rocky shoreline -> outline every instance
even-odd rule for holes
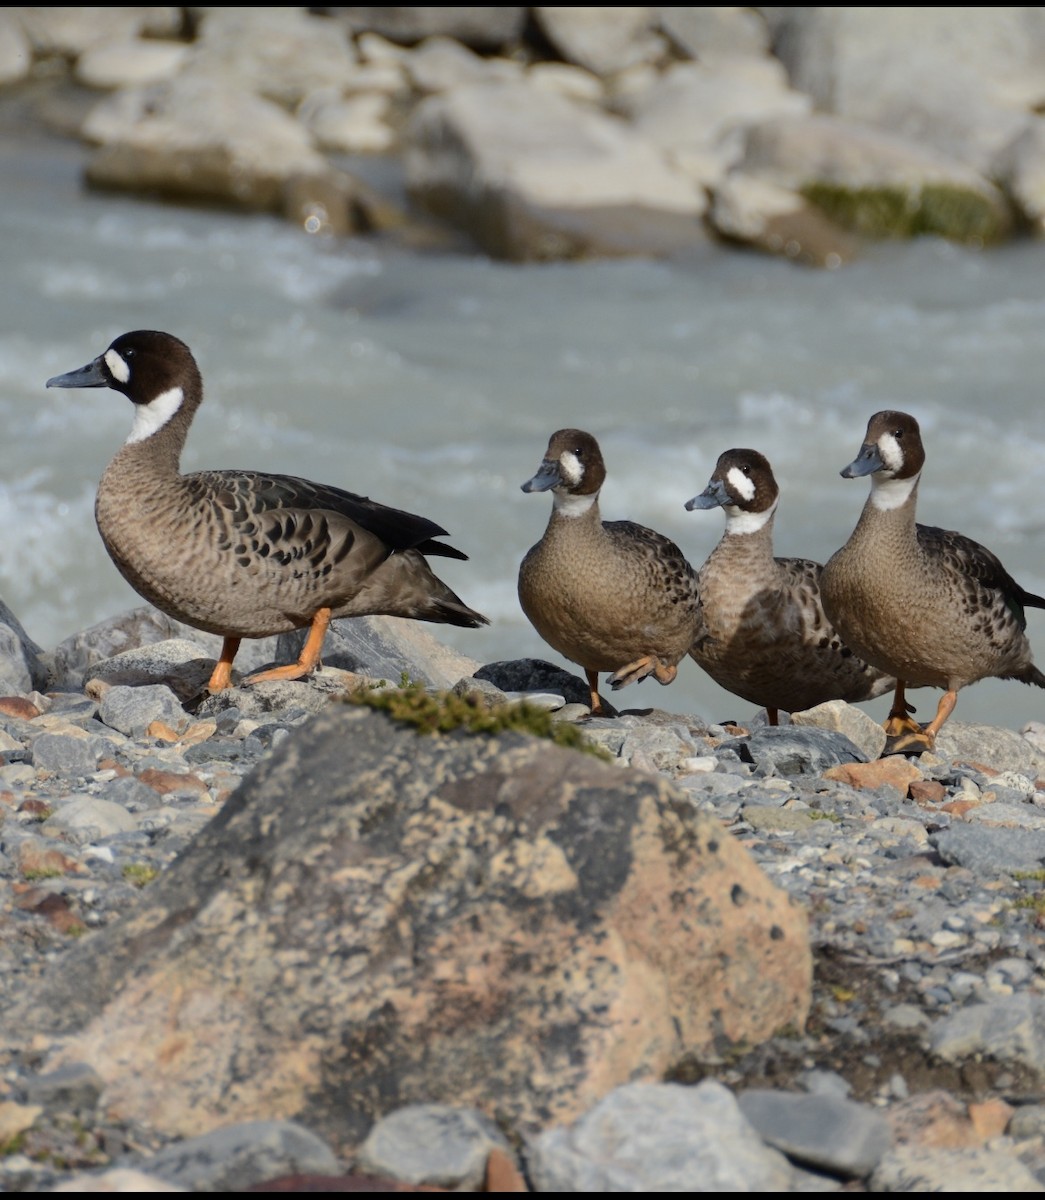
[[[815,265],[836,268],[859,254],[863,240],[934,234],[978,247],[1041,231],[1045,207],[1042,61],[1045,29],[1037,8],[964,8],[960,23],[943,9],[744,8],[200,9],[132,8],[11,8],[0,11],[0,99],[30,95],[29,111],[90,147],[85,178],[92,187],[283,214],[313,234],[383,233],[417,245],[444,243],[450,229],[492,257],[518,262],[621,255],[696,255],[713,238]]]
[[[0,724],[0,1008],[4,1009],[0,1184],[4,1190],[246,1189],[291,1176],[375,1176],[409,1186],[550,1190],[1042,1190],[1045,1186],[1043,935],[1045,900],[1045,735],[948,723],[932,756],[879,759],[881,730],[862,710],[834,702],[782,728],[719,726],[659,709],[626,708],[615,718],[585,720],[583,680],[532,659],[478,667],[408,623],[376,618],[339,623],[324,669],[308,682],[268,684],[198,700],[210,667],[208,639],[143,608],[92,629],[44,655],[7,614]],[[525,734],[421,734],[380,712],[342,702],[360,674],[434,693],[451,686],[477,710],[526,697],[579,728],[610,764]]]

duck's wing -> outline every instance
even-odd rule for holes
[[[447,531],[427,518],[381,504],[366,497],[335,487],[295,477],[247,471],[208,471],[185,476],[186,482],[200,498],[218,506],[235,526],[256,519],[265,514],[285,514],[289,521],[284,523],[284,537],[293,539],[310,515],[336,526],[340,517],[371,534],[387,547],[387,553],[412,549],[424,554],[467,560],[467,555],[451,545],[434,540],[447,535]]]
[[[1045,599],[1022,588],[1006,570],[998,558],[988,549],[967,536],[957,532],[919,524],[917,528],[918,541],[924,552],[941,562],[947,571],[973,581],[996,595],[1017,620],[1021,629],[1026,627],[1025,607],[1045,608]]]

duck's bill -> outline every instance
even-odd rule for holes
[[[856,459],[845,467],[840,473],[843,478],[855,478],[870,475],[884,468],[885,464],[876,445],[864,443]]]
[[[92,362],[81,368],[48,379],[45,387],[74,388],[107,387],[109,382],[108,377],[105,373],[102,358],[99,357]]]
[[[521,489],[526,493],[536,492],[549,490],[555,487],[561,482],[561,478],[557,462],[544,460],[537,473],[530,479],[521,485]]]
[[[685,510],[690,511],[708,509],[725,505],[731,502],[728,494],[720,481],[712,481],[702,493],[692,498],[685,503]]]

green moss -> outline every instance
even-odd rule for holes
[[[1027,880],[1041,882],[1045,882],[1045,869],[1039,869],[1028,871],[1015,871],[1011,873],[1013,879],[1020,881]]]
[[[140,889],[155,879],[158,873],[156,868],[146,864],[132,863],[124,866],[122,870],[123,878]]]
[[[987,244],[1001,241],[1010,232],[1010,221],[1003,208],[988,196],[956,185],[935,184],[909,187],[890,186],[855,188],[818,182],[805,185],[801,190],[803,196],[841,226],[864,236],[879,238],[936,235],[958,241]]]
[[[832,812],[815,809],[808,809],[805,814],[808,818],[815,821],[824,820],[836,823],[841,823],[842,818],[839,814]]]
[[[457,695],[448,691],[429,692],[419,683],[409,683],[404,688],[383,690],[361,689],[349,694],[345,700],[385,712],[394,719],[414,726],[419,733],[445,733],[460,730],[475,734],[496,734],[513,731],[546,738],[563,747],[576,749],[607,761],[613,758],[606,750],[591,743],[575,725],[554,721],[548,710],[523,702],[489,706],[479,694]]]
[[[59,868],[32,868],[23,872],[23,878],[27,881],[32,882],[54,878],[61,877],[63,873]]]

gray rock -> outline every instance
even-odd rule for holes
[[[123,808],[129,813],[135,813],[159,807],[161,803],[160,795],[153,789],[132,776],[117,777],[104,785],[104,799]]]
[[[229,1126],[201,1136],[185,1139],[136,1164],[142,1171],[190,1190],[223,1192],[244,1191],[282,1176],[307,1174],[334,1175],[342,1173],[338,1161],[328,1146],[306,1128],[294,1122],[273,1120],[251,1122]]]
[[[887,739],[883,726],[858,707],[841,700],[833,700],[804,711],[791,714],[791,724],[802,727],[813,727],[835,731],[848,738],[869,761],[877,759],[885,748]]]
[[[178,36],[181,19],[178,9],[171,7],[150,7],[128,6],[91,9],[68,7],[33,7],[14,10],[37,54],[41,56],[57,55],[73,59],[100,42],[115,42],[141,34],[160,37]]]
[[[24,695],[36,688],[44,691],[49,685],[49,674],[40,649],[29,637],[10,609],[0,600],[0,694]]]
[[[491,683],[503,692],[553,692],[563,695],[567,703],[581,704],[588,709],[590,699],[586,681],[580,677],[543,660],[531,659],[501,661],[485,664],[474,672],[474,678]]]
[[[982,1004],[971,1004],[940,1020],[930,1032],[930,1047],[935,1054],[949,1063],[976,1056],[989,1057],[999,1062],[1045,1073],[1045,996],[1023,993],[1004,997]]]
[[[84,776],[94,772],[105,746],[103,739],[52,733],[44,733],[35,738],[31,746],[32,762],[35,768],[70,777]]]
[[[98,797],[78,795],[59,805],[43,826],[43,831],[50,836],[58,835],[80,843],[103,840],[117,834],[135,830],[138,826],[138,820],[120,804]]]
[[[434,36],[450,37],[475,48],[490,50],[512,43],[521,35],[528,9],[515,6],[460,8],[435,7],[365,7],[334,10],[348,25],[353,32],[374,32],[391,41],[412,45]]]
[[[751,1089],[737,1096],[740,1110],[765,1141],[798,1162],[847,1177],[862,1178],[870,1174],[891,1146],[891,1133],[885,1118],[867,1106],[830,1095],[802,1095],[767,1089]]]
[[[610,75],[641,63],[659,58],[666,48],[662,37],[655,32],[654,23],[658,9],[635,7],[609,9],[597,7],[536,7],[531,10],[543,32],[565,60],[576,64],[598,75]]]
[[[707,205],[703,192],[652,145],[619,120],[527,83],[469,84],[423,101],[414,111],[406,129],[405,164],[409,193],[416,204],[474,236],[484,251],[499,260],[534,261],[641,253],[662,257],[706,244],[707,235],[699,221]],[[576,170],[578,160],[586,163],[583,173]]]
[[[743,1115],[730,1091],[718,1083],[705,1081],[693,1088],[672,1084],[631,1084],[615,1089],[570,1128],[559,1127],[540,1134],[531,1143],[529,1161],[536,1191],[788,1191],[792,1176],[785,1158],[765,1145]]]
[[[827,730],[803,729],[796,726],[768,727],[756,731],[745,737],[725,740],[717,747],[716,754],[731,750],[740,755],[741,761],[753,763],[758,775],[780,775],[784,776],[819,775],[825,770],[841,764],[867,761],[858,748],[844,735]]]
[[[994,726],[976,725],[960,721],[950,720],[945,723],[936,739],[934,753],[945,761],[979,762],[1003,772],[1010,771],[1033,778],[1036,774],[1035,763],[1039,759],[1032,744],[1016,731]]]
[[[986,1148],[966,1149],[939,1149],[918,1145],[905,1145],[895,1149],[884,1157],[870,1180],[869,1190],[887,1192],[1036,1192],[1045,1191],[1045,1187],[1019,1159],[1015,1153]]]
[[[769,32],[765,20],[758,10],[743,8],[705,7],[665,7],[658,10],[660,27],[672,40],[692,57],[704,63],[735,60],[744,57],[760,57],[768,55],[770,44]]]
[[[357,1160],[357,1169],[377,1177],[401,1180],[414,1185],[426,1185],[458,1191],[483,1191],[487,1158],[494,1148],[512,1152],[508,1141],[489,1118],[475,1110],[430,1104],[409,1106],[394,1112],[376,1123],[361,1148]]]
[[[1004,872],[1041,870],[1045,863],[1045,832],[1019,828],[1014,829],[978,824],[955,823],[946,829],[930,834],[929,840],[945,863],[966,867],[984,878],[993,878]]]
[[[129,736],[138,738],[143,737],[151,723],[158,721],[181,733],[190,723],[191,719],[171,689],[161,683],[139,687],[113,686],[102,697],[99,707],[99,719],[110,727]]]
[[[67,1110],[75,1112],[82,1112],[95,1109],[104,1087],[104,1081],[94,1069],[85,1063],[71,1063],[52,1072],[29,1077],[24,1084],[28,1103],[40,1105],[48,1110]]]

